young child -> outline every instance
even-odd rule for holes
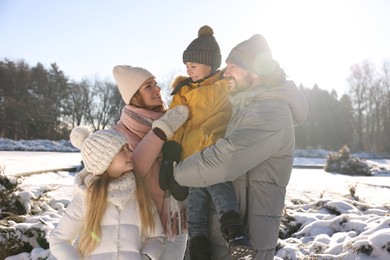
[[[91,133],[85,127],[77,127],[72,130],[70,137],[71,143],[80,150],[86,171],[82,171],[76,175],[74,196],[57,226],[49,237],[51,253],[59,259],[158,259],[163,249],[164,233],[158,214],[152,201],[148,190],[139,177],[133,173],[132,153],[129,151],[126,137],[115,130],[101,130]]]
[[[177,77],[172,84],[174,96],[170,107],[184,104],[188,106],[190,113],[188,120],[163,147],[163,160],[160,172],[160,185],[162,189],[169,189],[174,197],[183,201],[187,195],[187,188],[179,186],[173,179],[171,173],[173,161],[178,161],[216,142],[219,138],[223,137],[231,114],[231,105],[228,99],[229,87],[227,80],[223,78],[223,73],[218,69],[221,64],[221,56],[219,46],[213,35],[213,30],[208,26],[204,26],[199,29],[197,38],[191,42],[183,54],[183,62],[186,66],[189,77]],[[212,259],[212,254],[208,238],[208,212],[210,199],[213,201],[220,218],[221,230],[229,248],[230,253],[234,259],[250,259],[256,254],[256,250],[249,238],[244,231],[244,227],[241,221],[238,203],[231,182],[217,184],[206,188],[189,188],[188,205],[189,216],[188,225],[190,240],[190,254],[191,260],[204,259]],[[180,144],[182,148],[181,153]]]

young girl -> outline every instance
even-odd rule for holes
[[[65,259],[159,259],[163,248],[164,236],[163,229],[156,209],[148,191],[142,180],[133,173],[132,152],[129,151],[126,136],[112,129],[108,130],[100,130],[91,134],[87,128],[81,127],[75,127],[70,134],[71,144],[80,149],[82,158],[85,166],[85,170],[76,175],[74,197],[66,209],[65,213],[49,238],[51,252],[58,260]]]

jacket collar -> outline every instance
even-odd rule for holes
[[[182,76],[177,77],[172,85],[172,86],[176,85],[173,90],[171,94],[171,95],[175,95],[181,88],[187,85],[188,86],[192,88],[196,88],[211,84],[212,83],[217,81],[223,78],[223,72],[219,70],[216,71],[216,72],[212,74],[201,80],[193,82],[190,77],[186,77]],[[176,84],[177,79],[178,79],[182,80]]]

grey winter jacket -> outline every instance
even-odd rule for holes
[[[213,145],[179,163],[175,168],[174,175],[180,185],[194,187],[203,187],[226,181],[233,181],[242,216],[245,220],[249,234],[255,246],[259,251],[255,259],[272,259],[277,242],[279,226],[285,198],[286,190],[291,174],[295,144],[294,125],[301,123],[307,118],[308,106],[304,97],[291,80],[284,85],[279,87],[268,87],[264,86],[252,87],[232,94],[230,100],[233,106],[233,113],[228,125],[225,137],[219,140]],[[230,259],[226,245],[219,231],[219,223],[214,210],[210,217],[210,240],[213,244],[214,259]]]

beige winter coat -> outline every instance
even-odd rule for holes
[[[234,181],[234,186],[239,203],[242,217],[246,219],[247,228],[250,236],[255,246],[259,251],[255,259],[272,259],[277,242],[279,226],[285,198],[286,190],[291,174],[295,144],[294,125],[303,122],[306,118],[308,109],[306,100],[293,82],[289,81],[282,87],[253,87],[234,94],[230,97],[233,107],[233,113],[225,134],[225,138],[219,140],[213,145],[179,163],[175,169],[175,178],[181,185],[195,187],[203,187],[226,181]],[[215,210],[211,213],[212,219],[210,225],[210,240],[213,244],[214,259],[230,259],[226,245],[221,235],[217,214]]]

